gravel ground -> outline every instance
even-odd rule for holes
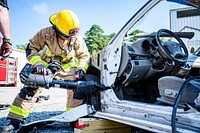
[[[65,110],[65,105],[64,101],[63,103],[60,102],[51,104],[47,103],[49,102],[43,101],[40,103],[36,103],[33,108],[31,113],[25,122],[25,124],[28,123],[39,120],[51,118],[52,117],[60,114],[64,112]],[[67,123],[60,122],[56,122],[54,123],[41,128],[35,129],[32,131],[30,132],[33,133],[73,133],[73,128],[68,126],[71,124]],[[0,110],[0,124],[1,126],[5,125],[9,122],[6,118],[8,114],[9,110],[10,109],[5,109],[7,110]]]
[[[26,118],[25,124],[39,120],[47,119],[65,112],[66,108],[66,89],[52,88],[48,90],[44,89],[41,95],[44,96],[50,95],[50,99],[48,100],[43,100],[37,103],[35,103],[33,109],[32,107],[32,112],[27,119]],[[73,128],[69,127],[69,123],[57,122],[56,123],[42,127],[44,128],[34,129],[35,130],[30,133],[73,133]],[[13,101],[16,95],[19,93],[20,89],[21,88],[14,88],[4,87],[0,87],[0,105],[5,104],[11,104]],[[9,122],[6,118],[9,112],[9,108],[5,110],[1,110],[1,107],[0,110],[0,126],[3,126],[8,124]]]

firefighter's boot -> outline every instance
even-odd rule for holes
[[[14,130],[18,130],[21,123],[21,122],[15,120],[11,120],[9,124],[5,126],[0,126],[0,133],[10,133],[14,131]]]

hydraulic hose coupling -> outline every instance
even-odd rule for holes
[[[43,87],[47,89],[50,89],[48,88],[52,87],[52,83],[53,77],[48,75],[39,75],[31,74],[27,75],[24,73],[20,73],[20,77],[21,81],[24,85],[35,87]]]
[[[27,63],[22,70],[19,75],[20,75],[20,79],[23,84],[28,86],[37,87],[43,87],[47,89],[49,89],[52,85],[53,76],[51,75],[43,75],[33,74],[35,70],[35,69],[32,64]]]

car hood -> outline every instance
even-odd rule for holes
[[[189,6],[193,6],[199,8],[200,8],[200,1],[196,0],[168,0],[166,1],[173,2],[185,5]]]

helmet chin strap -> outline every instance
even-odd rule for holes
[[[72,38],[70,36],[69,40],[70,39],[68,43],[68,46],[67,48],[70,52],[72,50],[72,46],[71,41],[72,43]],[[57,30],[56,31],[56,37],[59,48],[65,51],[67,50],[65,49],[63,49],[60,45],[58,38],[59,38],[59,34]]]

